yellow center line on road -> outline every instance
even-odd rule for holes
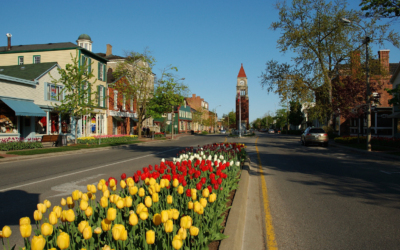
[[[267,187],[265,179],[263,175],[263,170],[262,168],[260,156],[257,144],[258,138],[258,136],[255,142],[255,146],[257,154],[258,164],[259,169],[261,178],[262,190],[263,198],[263,202],[265,213],[265,218],[266,230],[267,238],[266,236],[267,246],[268,250],[278,250],[275,234],[271,216],[269,203]]]
[[[227,137],[225,137],[224,144],[227,140]]]

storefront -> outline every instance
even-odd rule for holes
[[[82,117],[81,121],[79,122],[80,134],[78,130],[78,133],[79,137],[84,137],[98,135],[103,135],[105,134],[106,122],[105,115],[100,112],[103,110],[96,110],[96,109],[93,111],[97,113],[91,113]]]
[[[108,113],[108,133],[109,135],[130,134],[134,134],[135,128],[136,130],[137,120],[137,114],[135,113],[126,112],[122,112],[111,110],[109,110]]]

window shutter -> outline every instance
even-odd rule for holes
[[[88,83],[88,105],[91,105],[91,83]]]
[[[48,100],[47,97],[47,93],[48,83],[45,83],[44,86],[44,100]]]
[[[105,103],[106,99],[106,95],[105,90],[107,88],[103,87],[102,92],[103,90],[103,101],[102,99],[103,103],[103,107],[106,107]]]
[[[98,78],[100,81],[100,74],[101,66],[100,62],[98,62]]]
[[[91,73],[91,58],[89,58],[88,61],[88,73]]]
[[[103,64],[103,81],[107,82],[106,71],[106,66],[107,65]]]
[[[101,86],[97,86],[98,100],[98,105],[100,108],[100,96]]]

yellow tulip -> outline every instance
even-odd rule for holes
[[[31,235],[32,230],[32,226],[29,224],[24,224],[20,225],[20,232],[22,237],[25,238],[30,237]]]
[[[110,221],[114,221],[116,218],[116,214],[117,212],[115,208],[108,208],[107,213],[107,219]]]
[[[59,218],[61,217],[62,208],[59,206],[55,206],[53,207],[53,211],[56,215],[58,219]]]
[[[109,198],[110,196],[110,191],[109,190],[105,190],[103,193],[103,197]]]
[[[124,229],[123,225],[119,224],[115,224],[113,228],[112,229],[112,235],[114,239],[115,240],[119,240],[121,236],[122,232],[123,234]]]
[[[162,223],[166,223],[167,222],[169,218],[168,213],[166,210],[163,210],[161,213],[161,219]]]
[[[90,240],[88,239],[92,238],[92,228],[90,226],[86,226],[83,231],[82,233],[85,240]]]
[[[167,210],[168,214],[168,218],[171,219],[173,218],[173,213],[172,209],[168,209],[170,210]]]
[[[165,179],[161,179],[160,182],[160,188],[165,188]]]
[[[200,201],[200,203],[203,207],[204,209],[207,205],[207,200],[205,198],[201,198]]]
[[[112,188],[116,186],[116,183],[114,179],[111,179],[109,183],[110,188]]]
[[[102,232],[101,228],[99,227],[97,227],[94,231],[95,234],[101,234]]]
[[[112,189],[112,191],[115,191],[117,187],[118,186],[113,186]]]
[[[61,232],[57,238],[57,245],[61,250],[66,249],[69,247],[70,243],[70,237],[67,233],[63,232]]]
[[[180,225],[183,228],[188,229],[192,226],[192,222],[193,222],[191,217],[189,216],[184,216],[181,218]]]
[[[191,235],[193,236],[197,236],[199,232],[199,228],[195,227],[196,226],[191,226],[189,230]]]
[[[215,193],[211,193],[213,194],[210,194],[208,201],[211,203],[215,202],[215,201],[217,197]]]
[[[67,203],[65,199],[63,198],[62,198],[60,203],[61,203],[62,206],[65,206]]]
[[[4,226],[2,229],[2,231],[0,231],[2,233],[1,237],[2,235],[2,238],[7,238],[11,236],[12,232],[9,226]]]
[[[129,219],[129,224],[133,226],[137,225],[138,223],[138,218],[136,214],[135,213],[131,213]]]
[[[200,209],[196,212],[200,215],[202,215],[204,213],[204,209],[202,205],[200,205]]]
[[[122,231],[120,238],[120,240],[124,241],[127,240],[128,234],[127,230],[123,230],[125,231]]]
[[[91,185],[90,190],[87,190],[94,194],[98,191],[97,190],[95,186],[96,185]]]
[[[139,216],[141,220],[146,220],[148,218],[149,214],[147,211],[144,211],[140,212]]]
[[[72,192],[72,199],[75,201],[80,199],[81,195],[79,190],[76,190]]]
[[[193,201],[197,200],[197,194],[196,193],[192,193],[191,196],[192,200],[195,200]]]
[[[104,208],[108,207],[108,198],[103,196],[100,200],[100,205]]]
[[[207,198],[209,195],[209,190],[210,189],[207,188],[203,189],[202,194],[203,197]]]
[[[173,187],[177,187],[179,184],[179,183],[178,179],[174,179],[173,182]]]
[[[156,184],[156,180],[155,179],[151,177],[149,181],[150,186],[151,185],[155,185]]]
[[[139,191],[139,195],[140,197],[144,197],[145,195],[145,190],[142,188],[140,188]]]
[[[145,207],[145,205],[143,203],[139,203],[137,207],[136,212],[138,215]]]
[[[47,208],[43,203],[38,203],[37,205],[37,209],[43,214],[46,212]]]
[[[101,222],[101,226],[103,231],[105,231],[105,232],[110,230],[112,225],[112,222],[106,219],[103,219]]]
[[[147,196],[145,198],[145,204],[147,207],[151,207],[152,205],[152,201],[151,197]]]
[[[146,240],[147,244],[151,245],[154,244],[155,240],[155,232],[152,230],[150,230],[146,232]]]
[[[47,236],[51,235],[53,232],[53,226],[51,224],[47,223],[43,223],[41,226],[41,231],[42,235]]]
[[[88,201],[89,199],[89,198],[88,194],[84,193],[81,195],[81,199],[85,201]]]
[[[183,194],[184,190],[183,186],[180,185],[177,190],[178,194]]]
[[[150,186],[148,190],[150,195],[154,195],[152,194],[156,193],[156,189],[154,185],[152,186]]]
[[[92,185],[91,184],[87,184],[87,191],[90,192],[91,191],[91,187]]]
[[[67,221],[66,216],[66,210],[63,210],[61,213],[61,219],[60,217],[61,222],[66,222]]]
[[[172,220],[168,220],[165,224],[164,222],[164,228],[166,233],[169,233],[173,231],[173,222]]]
[[[119,199],[116,203],[117,208],[121,209],[124,208],[124,200],[123,199]]]
[[[70,197],[67,197],[66,203],[68,204],[66,205],[70,205],[74,204],[73,198],[69,196]]]
[[[46,242],[46,240],[44,239],[42,235],[38,235],[40,236],[33,236],[32,240],[31,241],[31,249],[34,250],[40,250],[44,249]]]
[[[71,209],[70,209],[66,211],[65,216],[65,217],[68,222],[71,222],[75,220],[75,214],[73,210]]]
[[[161,215],[157,213],[153,216],[153,221],[154,225],[158,226],[159,225],[162,223],[161,219]]]
[[[131,178],[133,177],[128,177],[126,181],[128,187],[133,187],[135,184],[133,179]]]
[[[127,185],[125,181],[123,180],[121,180],[120,183],[121,188],[124,189],[125,189],[125,188]]]
[[[81,234],[82,233],[85,227],[89,225],[87,221],[81,221],[78,225],[78,230]]]
[[[102,190],[101,190],[104,194],[106,191],[110,191],[108,189],[108,186],[103,184]]]
[[[88,192],[87,195],[89,199],[92,199],[93,196],[96,196],[90,192]]]
[[[200,211],[200,207],[202,207],[200,203],[196,201],[194,204],[194,212],[198,213]]]
[[[125,196],[124,205],[124,206],[130,208],[128,207],[132,207],[132,203],[133,203],[132,197],[128,196],[126,198]]]
[[[89,206],[85,211],[85,215],[88,217],[90,217],[93,213],[93,208]]]
[[[191,189],[191,195],[196,194],[197,194],[197,190],[195,189]]]
[[[175,235],[177,236],[174,236],[172,243],[173,248],[176,249],[180,249],[183,245],[183,244],[182,240],[181,240],[179,235]]]
[[[54,212],[50,212],[49,217],[49,221],[51,225],[53,225],[57,224],[58,220],[56,213],[53,211]]]
[[[185,240],[187,236],[187,231],[186,229],[181,227],[178,231],[178,235],[180,236],[181,240]]]
[[[129,188],[129,192],[131,195],[135,195],[138,191],[138,187],[137,186],[133,186]]]
[[[152,198],[153,203],[155,203],[159,202],[159,197],[158,193],[153,193]]]
[[[81,200],[80,203],[80,208],[83,212],[84,211],[88,208],[89,205],[87,201],[85,200]]]
[[[173,202],[173,197],[170,195],[168,195],[167,198],[167,202],[168,204],[172,204]]]
[[[24,218],[20,218],[19,223],[19,225],[29,224],[30,226],[31,222],[31,221],[29,217],[22,217]]]
[[[161,189],[159,184],[157,183],[154,185],[156,189],[157,194],[158,193],[159,193]]]
[[[176,220],[179,218],[179,211],[176,209],[172,209],[172,217],[175,221]]]
[[[106,245],[101,249],[104,250],[114,250],[112,249],[111,248],[111,247],[107,245]]]
[[[167,189],[170,185],[170,183],[168,179],[165,179],[165,187],[167,187]]]
[[[51,202],[48,200],[46,200],[43,202],[46,207],[49,208],[51,207]]]
[[[100,191],[102,191],[103,187],[104,183],[103,185],[100,181],[97,185],[97,189]]]
[[[188,209],[193,209],[194,205],[192,201],[189,201],[188,204]]]
[[[145,182],[146,185],[150,185],[150,179],[148,178],[146,178],[144,182]]]

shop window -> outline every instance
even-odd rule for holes
[[[63,101],[64,97],[64,93],[62,91],[62,86],[55,86],[57,85],[47,83],[46,88],[46,96],[45,100],[50,101]]]
[[[118,102],[117,103],[118,100],[118,91],[116,90],[114,90],[114,110],[118,110],[118,104],[117,106]]]
[[[7,105],[0,101],[0,133],[15,133],[17,129],[17,117],[15,116],[15,112],[7,106]]]
[[[184,130],[184,123],[185,122],[181,121],[181,130]]]
[[[59,114],[57,113],[50,113],[50,120],[51,130],[51,134],[58,134],[59,132]]]
[[[130,111],[133,112],[133,98],[131,98],[130,101]]]
[[[35,130],[36,134],[47,134],[47,117],[35,117]]]
[[[62,114],[61,117],[61,132],[64,134],[71,133],[71,122],[70,115],[68,114]]]
[[[127,95],[123,94],[123,98],[122,102],[123,100],[122,108],[125,112],[126,108],[126,96]]]

